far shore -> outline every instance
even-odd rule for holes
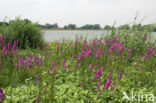
[[[39,30],[48,31],[57,31],[55,30],[62,31],[107,31],[109,30],[99,29],[41,29]]]

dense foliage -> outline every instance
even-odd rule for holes
[[[28,19],[23,20],[19,18],[14,19],[16,20],[10,20],[8,26],[4,24],[0,26],[0,31],[4,33],[5,37],[4,39],[8,42],[11,39],[12,44],[14,40],[18,40],[18,47],[22,49],[31,48],[36,48],[42,46],[43,42],[43,34],[37,26],[37,23],[32,23],[31,21],[27,20]]]
[[[16,49],[17,41],[14,41],[13,46],[9,40],[9,42],[5,42],[3,33],[1,34],[0,45],[0,86],[0,101],[6,103],[12,102],[15,103],[19,102],[21,103],[25,102],[32,103],[76,103],[115,103],[138,102],[138,101],[145,102],[153,102],[154,98],[156,95],[156,45],[150,34],[151,26],[141,31],[136,28],[122,30],[120,29],[112,29],[111,34],[100,38],[96,38],[92,40],[87,40],[87,38],[76,37],[76,39],[72,41],[66,40],[59,41],[48,43],[44,45],[43,49],[38,48],[33,50],[20,50]],[[130,97],[128,99],[122,99],[125,94]],[[135,99],[131,96],[133,92],[136,93]],[[148,94],[147,99],[145,95],[145,94]]]

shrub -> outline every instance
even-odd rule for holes
[[[30,48],[34,48],[41,47],[43,44],[43,32],[39,30],[40,29],[36,26],[39,24],[35,23],[34,23],[28,20],[27,19],[23,20],[18,17],[19,18],[14,19],[16,20],[11,20],[10,19],[9,24],[8,26],[4,25],[0,26],[0,31],[4,33],[5,37],[5,40],[8,41],[9,41],[9,38],[12,37],[12,41],[17,40],[18,40],[18,47],[22,49]]]

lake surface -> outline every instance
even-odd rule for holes
[[[48,31],[44,31],[44,38],[45,40],[50,42],[51,41],[59,40],[65,38],[67,40],[71,40],[75,39],[76,35],[84,37],[88,36],[86,37],[90,39],[96,38],[95,37],[99,38],[103,35],[108,33],[107,32],[103,30],[46,30]],[[154,38],[156,39],[156,32],[152,33],[154,34]]]

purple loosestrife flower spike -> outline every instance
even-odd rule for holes
[[[6,46],[4,46],[2,52],[3,56],[6,56],[8,52],[8,50]]]
[[[2,90],[1,88],[0,90],[0,101],[2,101],[4,99],[5,95],[3,91]]]
[[[97,89],[96,89],[98,92],[101,84],[101,80],[99,80],[97,84]]]
[[[39,80],[39,76],[40,75],[36,74],[36,82],[40,81]]]
[[[3,45],[5,41],[4,40],[4,36],[2,32],[1,36],[1,40],[2,44]]]
[[[85,55],[86,58],[90,55],[92,51],[90,50],[86,52],[86,57]]]
[[[62,65],[64,65],[66,63],[64,58],[62,61]]]
[[[76,56],[75,52],[72,57],[74,60]]]
[[[91,69],[93,68],[93,64],[90,64],[88,65],[90,70]]]
[[[54,75],[57,68],[55,66],[54,68],[53,66],[52,75]]]
[[[68,65],[64,64],[64,70],[66,70],[67,66]]]
[[[118,79],[118,81],[120,81],[122,77],[122,72],[119,72]]]
[[[55,64],[55,62],[53,60],[51,63],[51,67],[53,68]]]
[[[108,90],[108,89],[111,84],[111,72],[109,72],[109,74],[107,78],[106,84],[104,85],[103,89]]]
[[[104,69],[104,67],[100,67],[102,68],[98,69],[94,75],[94,79],[96,79],[97,80],[101,75]]]
[[[84,85],[84,81],[82,81],[80,86],[82,87]]]

